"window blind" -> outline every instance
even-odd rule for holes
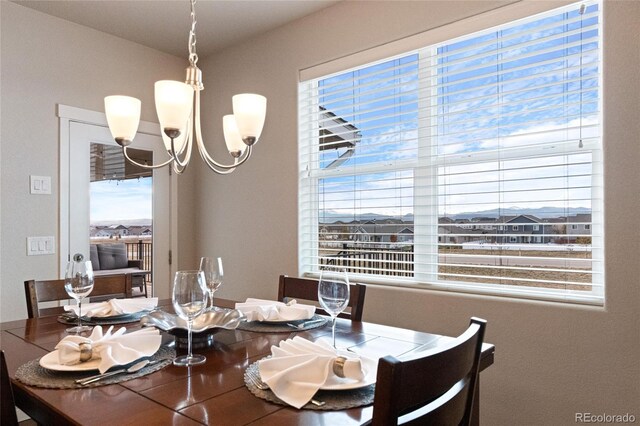
[[[604,300],[601,108],[601,22],[599,1],[575,4],[340,73],[299,83],[299,256],[301,273],[315,274],[323,264],[342,265],[360,280],[598,304]]]

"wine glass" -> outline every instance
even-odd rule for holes
[[[321,271],[320,280],[318,286],[318,299],[321,306],[332,318],[332,333],[333,347],[336,348],[335,337],[336,317],[347,307],[350,296],[350,288],[347,273],[345,269],[340,267],[324,267]]]
[[[202,355],[192,355],[192,325],[194,319],[205,311],[207,304],[207,288],[203,271],[178,271],[175,276],[173,285],[172,300],[175,312],[183,319],[187,321],[188,337],[188,354],[177,357],[173,360],[174,365],[183,366],[189,366],[196,365],[206,362],[206,357]]]
[[[223,274],[224,276],[222,261],[220,257],[215,258],[211,257],[202,257],[200,261],[200,270],[204,273],[208,294],[209,292],[210,306],[207,310],[215,311],[213,295],[218,288],[219,289],[222,284]]]
[[[78,302],[78,325],[66,330],[69,333],[79,333],[92,330],[92,326],[82,325],[81,320],[82,315],[81,310],[82,299],[92,292],[94,285],[94,276],[91,261],[85,261],[82,254],[78,253],[73,256],[73,260],[67,264],[65,276],[65,289],[68,294]]]

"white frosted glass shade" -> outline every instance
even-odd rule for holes
[[[230,114],[223,117],[223,129],[225,141],[229,152],[242,152],[247,146],[242,140],[237,125],[236,121],[235,116]]]
[[[232,97],[234,117],[235,116],[238,129],[242,138],[253,137],[257,140],[260,136],[262,131],[266,115],[266,97],[255,94],[239,94]]]
[[[184,131],[193,106],[193,99],[194,89],[189,85],[178,81],[164,80],[155,82],[155,102],[157,114],[160,122],[163,126],[163,130],[167,128],[179,129]]]
[[[141,101],[135,98],[126,96],[108,96],[104,98],[105,110],[109,128],[114,139],[119,138],[130,141],[134,139],[139,124],[141,111]]]

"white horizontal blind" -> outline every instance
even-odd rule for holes
[[[595,1],[576,4],[337,74],[299,84],[300,205],[300,272],[316,273],[323,264],[341,264],[361,280],[434,286],[440,288],[599,303],[603,300],[602,146],[600,125],[601,35],[600,3]]]

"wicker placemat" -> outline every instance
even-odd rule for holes
[[[85,320],[83,316],[82,323],[84,325],[111,325],[124,324],[138,322],[142,316],[148,313],[146,312],[140,312],[128,315],[119,315],[115,318],[105,317],[92,317]],[[63,324],[72,325],[77,325],[77,317],[66,314],[64,314],[57,317],[57,321]]]
[[[301,331],[305,331],[325,326],[330,321],[326,316],[314,315],[311,319],[292,321],[287,322],[296,325],[318,320],[301,328],[292,327],[286,323],[261,322],[257,321],[245,322],[241,323],[237,328],[241,330],[248,331],[270,333],[275,333]]]
[[[314,395],[314,399],[326,403],[320,407],[309,402],[301,409],[318,410],[326,410],[331,411],[340,410],[369,405],[373,403],[375,391],[375,384],[356,389],[346,390],[320,390]],[[258,361],[248,367],[244,376],[245,385],[252,394],[262,399],[282,405],[290,406],[280,399],[269,389],[259,389],[248,376],[250,372],[259,376],[258,367]]]
[[[138,378],[149,374],[159,370],[171,364],[176,354],[174,349],[169,347],[163,346],[149,360],[164,360],[161,362],[144,368],[132,374],[121,374],[84,386],[76,384],[75,380],[97,374],[97,370],[78,372],[63,372],[46,369],[39,365],[40,358],[30,361],[19,367],[14,378],[28,385],[37,387],[57,389],[70,389],[95,387],[119,383]]]

